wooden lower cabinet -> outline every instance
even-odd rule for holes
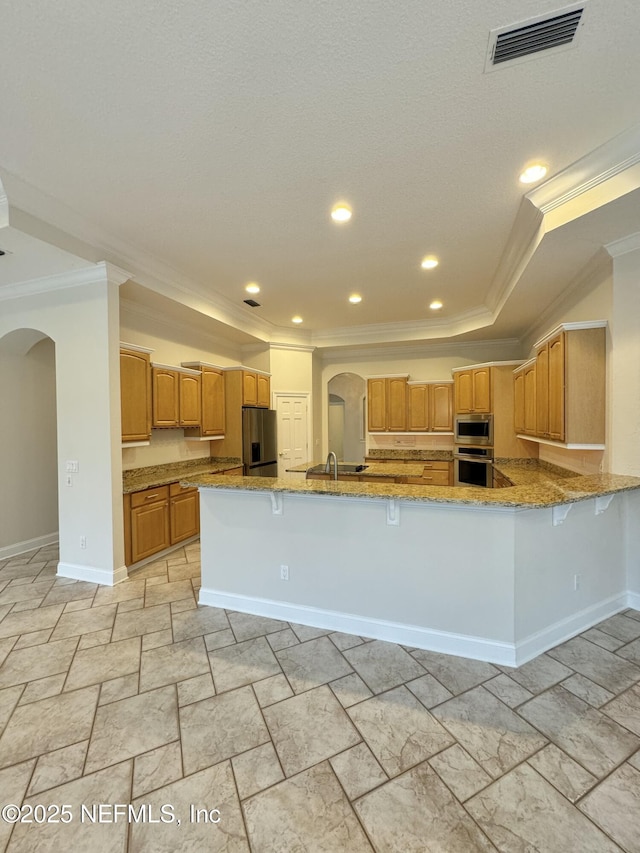
[[[157,488],[151,488],[124,495],[125,564],[131,565],[168,548],[172,545],[199,534],[199,496],[197,488],[183,489],[177,482]]]

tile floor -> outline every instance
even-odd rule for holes
[[[0,849],[12,851],[228,851],[232,853],[397,853],[505,851],[640,853],[640,612],[627,610],[516,670],[233,612],[197,606],[199,546],[194,543],[140,570],[114,589],[55,578],[57,550],[48,547],[0,563],[0,804],[16,804],[27,821],[14,824],[0,818]]]

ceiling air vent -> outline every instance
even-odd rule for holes
[[[242,301],[246,304],[253,308],[258,307],[260,307],[260,303],[252,299],[247,299]]]
[[[489,71],[508,63],[523,61],[542,51],[552,50],[556,52],[576,47],[579,28],[583,22],[586,2],[559,9],[552,14],[496,29],[490,32],[488,53],[484,71]]]

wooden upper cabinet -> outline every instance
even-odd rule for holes
[[[524,434],[525,424],[525,375],[523,369],[519,369],[514,372],[514,429],[517,434]]]
[[[244,406],[257,406],[258,399],[257,394],[257,377],[255,373],[247,371],[243,371],[242,378],[243,376],[243,387],[242,401]]]
[[[150,440],[151,432],[151,382],[150,353],[122,347],[120,351],[120,378],[122,442]]]
[[[429,385],[429,427],[430,431],[439,432],[453,432],[453,387],[452,383],[435,383]]]
[[[386,408],[386,380],[381,378],[368,379],[367,387],[368,431],[373,432],[384,431],[387,429]]]
[[[179,373],[179,425],[185,427],[194,427],[199,425],[201,421],[201,375]]]
[[[536,364],[534,362],[524,367],[524,425],[523,430],[524,434],[535,434],[536,426]]]
[[[202,436],[225,435],[225,404],[224,371],[218,369],[202,366],[202,415],[201,432]]]
[[[429,386],[426,384],[417,384],[409,383],[407,387],[408,404],[407,411],[407,431],[421,431],[425,432],[429,430]]]
[[[536,356],[536,427],[535,434],[541,437],[548,437],[549,433],[549,412],[548,405],[549,383],[549,356],[548,343],[537,349]]]
[[[564,345],[564,333],[561,333],[548,342],[548,435],[551,440],[565,441],[565,368]]]
[[[257,394],[257,407],[270,408],[270,377],[266,375],[258,373],[256,374]]]
[[[152,366],[153,392],[153,426],[157,428],[174,428],[179,426],[180,395],[179,390],[179,375],[177,371],[164,367]]]
[[[455,413],[488,413],[492,412],[491,401],[491,367],[480,367],[454,372]]]
[[[406,431],[407,422],[407,380],[405,376],[401,378],[391,378],[387,380],[388,384],[387,401],[387,422],[389,431]]]
[[[368,432],[385,431],[404,432],[407,428],[407,376],[401,377],[384,377],[369,379],[367,385]]]

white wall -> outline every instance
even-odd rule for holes
[[[57,433],[56,414],[55,345],[51,339],[45,338],[34,344],[34,339],[40,335],[16,330],[0,340],[0,396],[3,408],[2,441],[0,445],[0,469],[2,473],[2,510],[0,514],[0,555],[26,550],[57,539],[58,533]]]
[[[270,349],[270,356],[271,390],[284,393],[292,392],[305,393],[313,393],[313,354],[311,348],[298,348],[275,344]]]
[[[118,292],[115,272],[102,263],[83,271],[52,277],[49,291],[3,301],[0,316],[0,337],[17,329],[37,329],[55,342],[56,372],[60,562],[59,573],[109,583],[125,576],[122,507],[118,319]],[[65,464],[67,460],[79,461],[79,473],[72,475],[72,487],[65,486]],[[81,547],[81,536],[86,538],[86,548]],[[23,511],[28,512],[28,504],[22,504]]]

